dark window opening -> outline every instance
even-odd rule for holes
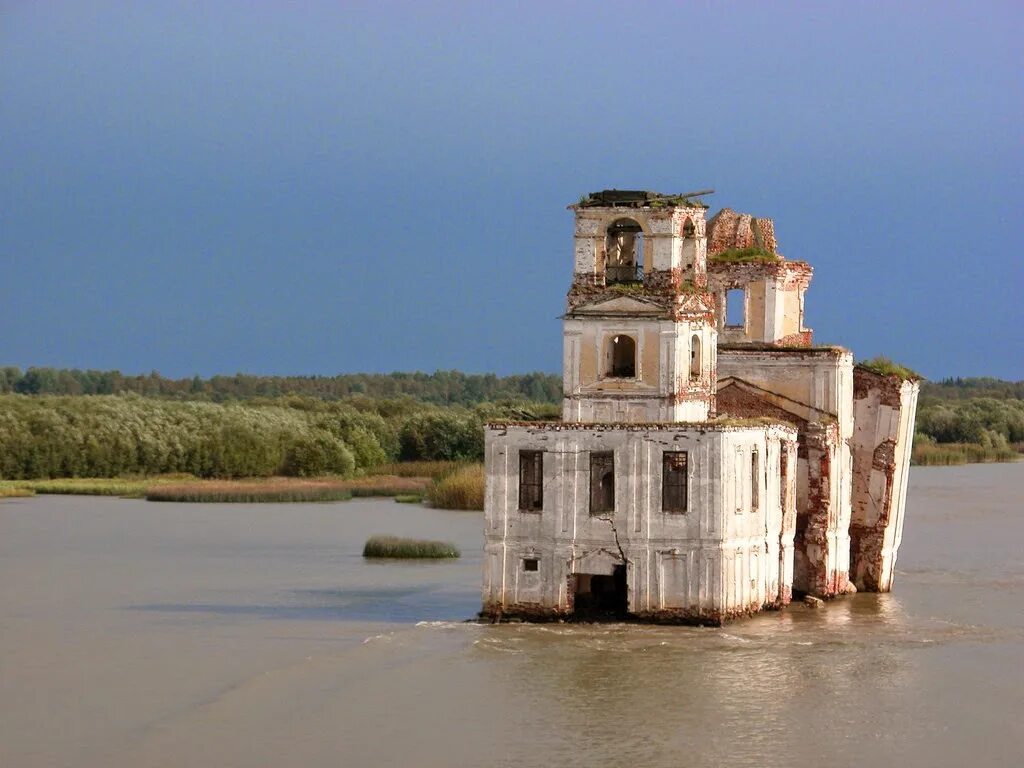
[[[539,570],[539,560],[536,558],[523,558],[523,570],[529,572],[535,572]]]
[[[688,453],[684,451],[677,451],[673,452],[664,452],[663,457],[663,510],[667,512],[683,513],[687,511],[688,497]]]
[[[543,451],[519,451],[519,509],[525,511],[539,511],[543,509]]]
[[[590,462],[590,513],[594,514],[613,511],[615,506],[615,491],[614,458],[612,452],[591,453]]]
[[[634,378],[636,374],[636,343],[632,337],[620,334],[609,339],[607,352],[608,364],[607,376],[618,378]]]
[[[727,292],[726,297],[726,307],[725,324],[730,327],[745,327],[745,289],[732,289]]]
[[[690,360],[690,380],[695,381],[700,378],[701,368],[701,348],[700,337],[694,334],[691,339]]]
[[[682,232],[682,236],[685,238],[690,238],[694,237],[695,231],[695,227],[693,222],[691,218],[687,217],[683,223]]]
[[[751,512],[757,512],[759,507],[759,454],[755,449],[751,455]]]

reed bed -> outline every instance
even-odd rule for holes
[[[428,478],[432,480],[440,479],[457,471],[465,463],[453,461],[405,461],[385,464],[378,468],[378,474],[406,477]]]
[[[425,477],[408,477],[391,475],[377,475],[344,481],[344,485],[349,488],[354,497],[390,497],[402,495],[424,495],[429,484],[429,480]]]
[[[379,535],[369,538],[364,546],[363,554],[364,558],[417,559],[440,559],[459,558],[461,553],[455,545],[447,542],[404,538]]]
[[[35,491],[29,488],[13,486],[0,486],[0,499],[7,498],[29,497],[35,495]]]
[[[423,502],[426,497],[422,494],[399,494],[394,497],[394,501],[397,503],[414,504],[419,504]]]
[[[482,510],[484,505],[485,478],[483,465],[478,463],[465,465],[449,475],[434,481],[428,489],[427,498],[431,506],[444,509],[463,510]]]
[[[318,480],[283,478],[274,478],[269,480],[203,481],[174,485],[163,485],[150,488],[144,497],[150,501],[160,501],[210,503],[279,503],[344,501],[352,498],[352,491],[344,481],[330,479]]]
[[[64,494],[110,496],[133,498],[141,498],[146,495],[148,488],[158,481],[150,479],[83,478],[62,478],[45,480],[17,480],[17,487],[29,489],[38,494]]]
[[[986,447],[978,444],[964,443],[923,443],[914,444],[912,455],[912,464],[920,466],[950,466],[977,463],[1014,462],[1022,455],[1012,447]]]

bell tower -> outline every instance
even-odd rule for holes
[[[717,335],[714,297],[707,289],[706,205],[691,198],[711,191],[686,195],[665,195],[643,191],[606,190],[588,195],[568,208],[575,213],[574,273],[564,317],[563,361],[563,420],[586,423],[703,422],[715,416]]]

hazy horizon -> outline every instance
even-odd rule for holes
[[[861,360],[883,354],[934,379],[964,375],[1024,379],[1024,317],[1019,296],[1024,272],[1008,238],[1024,201],[1021,129],[1024,107],[1021,55],[1024,9],[1016,3],[692,4],[583,5],[339,4],[178,2],[8,4],[0,8],[0,257],[1,365],[117,370],[181,378],[196,375],[321,375],[445,370],[505,374],[561,369],[561,315],[572,265],[572,214],[565,208],[585,192],[613,187],[679,192],[714,187],[708,204],[774,218],[781,253],[815,267],[805,309],[817,343],[845,345]]]

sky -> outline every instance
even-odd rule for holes
[[[685,3],[104,2],[0,1],[0,365],[74,367],[182,376],[236,373],[300,375],[450,369],[478,372],[560,371],[562,314],[572,268],[572,204],[582,193],[611,187],[678,192],[714,187],[707,203],[774,219],[780,252],[815,267],[805,311],[816,342],[846,345],[860,360],[884,354],[935,379],[954,375],[1024,379],[1024,272],[1017,240],[1024,200],[1024,4],[987,2]]]

